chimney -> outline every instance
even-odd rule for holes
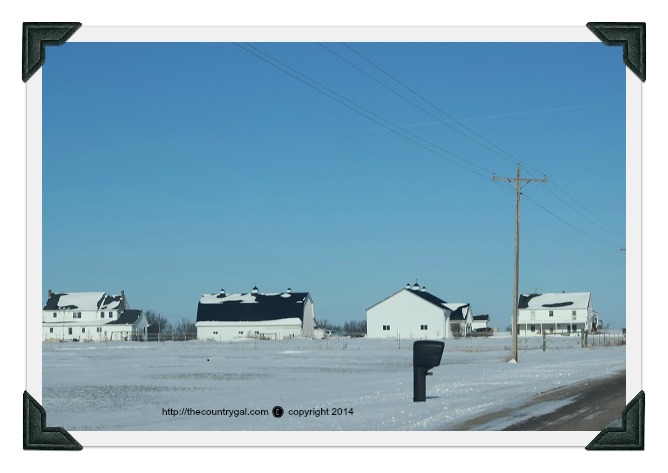
[[[124,290],[121,290],[121,312],[124,312],[125,310],[125,299]]]
[[[50,289],[48,289],[48,295],[47,300],[49,300],[51,298],[52,294],[52,290]]]

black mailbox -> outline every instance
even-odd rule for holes
[[[414,383],[414,402],[422,402],[426,401],[426,375],[433,375],[428,371],[436,366],[440,365],[441,360],[444,349],[444,342],[440,341],[421,340],[414,342],[413,347]]]

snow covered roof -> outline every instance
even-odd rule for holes
[[[411,290],[412,293],[442,308],[445,308],[449,313],[449,320],[464,320],[470,311],[470,304],[466,303],[459,303],[447,302],[427,292]]]
[[[474,321],[489,321],[489,315],[487,314],[483,314],[485,315],[474,315],[473,318]]]
[[[121,296],[116,296],[108,295],[104,292],[80,292],[76,293],[52,293],[42,310],[71,310],[75,309],[84,310],[109,310],[120,309],[121,305]]]
[[[585,292],[569,293],[563,292],[561,293],[529,294],[522,294],[519,299],[518,308],[523,309],[562,308],[561,307],[577,309],[580,308],[589,308],[591,303],[591,292]]]
[[[139,320],[142,310],[126,310],[122,312],[119,318],[105,325],[132,325]]]
[[[426,291],[424,287],[421,289],[417,285],[417,289],[411,288],[410,283],[406,287],[368,308],[368,310],[378,305],[387,300],[391,297],[403,291],[413,294],[450,313],[449,317],[452,320],[463,320],[470,310],[470,304],[466,303],[449,303]]]
[[[223,291],[216,294],[205,294],[200,298],[197,311],[197,322],[210,321],[240,322],[245,321],[265,321],[292,318],[298,318],[303,321],[304,303],[309,296],[309,292],[296,292],[288,291],[281,293],[250,293],[228,294]]]

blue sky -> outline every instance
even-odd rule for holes
[[[154,310],[173,320],[195,319],[198,298],[207,291],[248,292],[254,285],[269,293],[291,288],[312,293],[317,317],[338,323],[365,318],[365,309],[415,280],[446,301],[470,302],[476,314],[490,313],[491,325],[504,328],[511,323],[514,249],[514,192],[508,184],[492,182],[492,176],[513,177],[520,161],[524,177],[549,178],[549,184],[527,184],[522,201],[520,292],[591,291],[595,308],[612,327],[625,327],[625,219],[625,70],[620,49],[597,43],[256,43],[242,46],[230,43],[70,43],[49,49],[43,71],[43,292],[105,291],[116,294],[123,288],[132,307]]]

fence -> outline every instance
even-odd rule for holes
[[[597,346],[601,346],[605,347],[610,346],[618,346],[625,345],[626,341],[626,334],[622,332],[607,332],[603,332],[593,333],[589,334],[585,340],[585,345],[590,347]]]
[[[147,336],[147,341],[151,342],[174,341],[186,341],[197,340],[197,333],[195,332],[193,333],[149,333]]]

